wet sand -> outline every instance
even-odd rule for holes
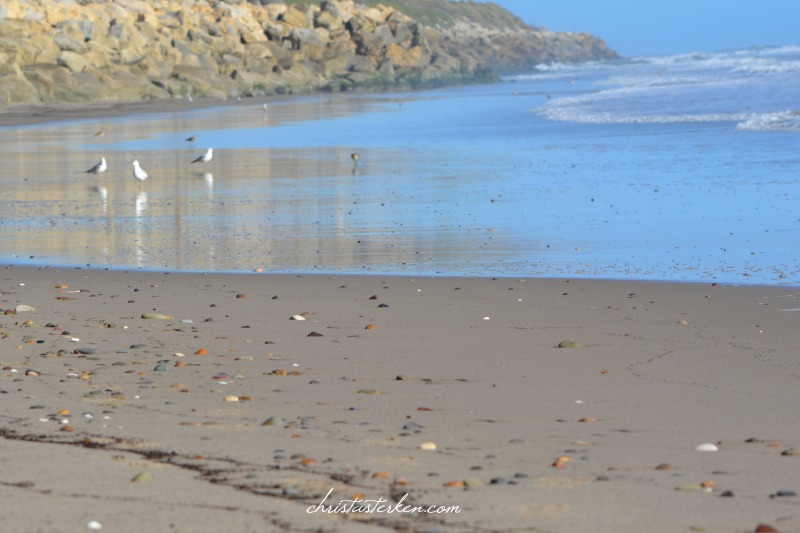
[[[45,104],[15,105],[0,108],[0,127],[5,127],[75,120],[83,120],[89,118],[120,117],[141,114],[162,113],[231,105],[240,105],[244,103],[257,105],[286,99],[288,97],[275,96],[238,100],[198,99],[190,101],[183,99],[131,101],[106,101],[87,103],[72,103],[54,102]]]
[[[800,448],[797,330],[800,290],[790,287],[542,279],[167,273],[79,269],[8,267],[2,271],[2,354],[0,384],[3,468],[0,495],[15,512],[0,515],[4,531],[251,531],[408,531],[745,532],[767,523],[779,531],[800,531],[796,448]],[[326,505],[355,498],[422,507],[458,506],[460,513],[313,512],[331,490]],[[696,451],[700,444],[714,444],[719,451]],[[578,347],[556,347],[565,340]]]

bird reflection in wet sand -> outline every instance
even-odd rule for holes
[[[105,214],[107,212],[108,204],[108,188],[101,186],[91,186],[88,190],[92,193],[98,193],[101,199],[102,205],[102,210]]]
[[[148,207],[148,195],[146,191],[141,191],[136,194],[135,200],[135,216],[138,218],[144,214]]]

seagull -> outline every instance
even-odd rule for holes
[[[95,175],[103,173],[107,170],[107,165],[106,161],[104,157],[102,157],[100,162],[95,165],[91,168],[86,171],[86,173],[96,174]]]
[[[138,160],[133,160],[133,174],[136,179],[139,180],[140,184],[143,186],[144,181],[150,177],[139,165]]]
[[[208,148],[208,150],[202,155],[193,160],[191,163],[199,163],[197,162],[207,163],[212,159],[213,155],[213,148]]]

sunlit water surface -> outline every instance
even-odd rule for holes
[[[507,77],[499,84],[403,94],[295,97],[271,102],[266,110],[258,101],[178,113],[74,121],[0,130],[0,258],[9,263],[206,271],[252,271],[504,276],[552,276],[796,284],[800,283],[800,112],[800,50],[788,48],[634,60],[616,64],[545,67],[534,73]],[[137,158],[152,178],[140,185],[132,176],[131,161]],[[110,170],[97,176],[84,172],[105,156]],[[206,165],[189,162],[212,146],[215,158]]]

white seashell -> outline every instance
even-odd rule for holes
[[[225,402],[239,402],[239,397],[234,395],[228,395],[230,396],[226,396],[224,399]]]
[[[438,448],[434,442],[425,442],[420,445],[420,449],[422,450],[429,451],[434,451]]]
[[[712,451],[718,451],[718,447],[714,444],[710,443],[704,443],[696,446],[695,449],[697,451],[711,452]]]
[[[487,321],[490,320],[490,317],[486,316],[487,317],[483,317],[483,320]]]
[[[97,521],[94,520],[87,523],[87,528],[91,530],[99,530],[103,527],[101,523]]]
[[[301,315],[292,315],[290,319],[291,320],[301,321],[305,321],[307,319]]]

